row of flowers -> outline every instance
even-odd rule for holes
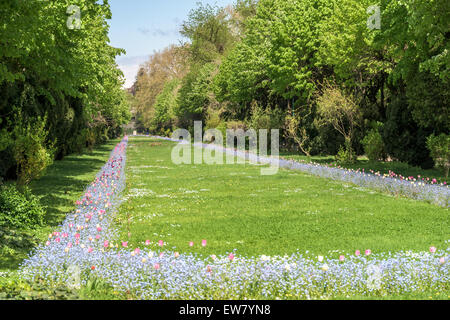
[[[406,181],[417,183],[421,185],[423,184],[427,184],[443,186],[448,186],[446,181],[439,182],[436,178],[424,177],[420,175],[416,177],[412,176],[405,176],[398,174],[391,170],[388,171],[388,173],[383,174],[379,171],[377,171],[370,169],[367,173],[381,177],[388,177]],[[329,164],[323,164],[324,166],[341,169],[354,171],[355,172],[366,173],[366,170],[364,168],[354,169],[349,169],[335,163]],[[298,161],[302,163],[308,163],[303,160]],[[308,162],[311,163],[313,162]]]
[[[302,162],[267,156],[261,156],[245,151],[227,148],[213,144],[202,144],[198,143],[193,145],[196,146],[216,150],[228,154],[230,154],[263,164],[267,164],[293,170],[299,170],[310,174],[329,179],[351,183],[362,187],[371,189],[397,196],[401,196],[417,200],[426,201],[442,207],[450,207],[450,187],[445,183],[438,184],[434,179],[431,184],[424,178],[405,177],[392,173],[383,175],[378,172],[361,170],[355,170],[312,163]],[[164,137],[156,136],[154,138],[177,142],[181,141]]]
[[[358,295],[376,296],[428,291],[441,292],[449,289],[450,278],[449,249],[437,249],[432,247],[429,252],[419,253],[405,252],[374,254],[370,250],[358,251],[351,255],[342,255],[332,259],[333,255],[316,257],[298,252],[289,256],[277,257],[242,257],[235,252],[207,257],[164,250],[165,244],[162,240],[156,241],[160,248],[157,252],[149,248],[153,241],[147,240],[142,249],[128,250],[128,243],[119,240],[119,232],[113,220],[121,201],[120,194],[124,190],[127,137],[113,151],[109,160],[86,191],[82,199],[77,202],[77,208],[56,231],[49,235],[46,243],[37,247],[23,263],[20,270],[23,278],[30,280],[44,278],[50,283],[58,284],[63,283],[72,287],[83,286],[91,276],[102,279],[117,290],[132,292],[141,299],[286,299],[294,298],[317,299]],[[202,240],[201,245],[206,246],[208,241]]]

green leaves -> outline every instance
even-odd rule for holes
[[[100,142],[109,131],[113,135],[118,133],[120,126],[129,120],[128,101],[122,87],[122,74],[115,61],[116,56],[122,54],[124,50],[111,47],[109,43],[107,17],[112,16],[107,0],[99,5],[96,0],[56,1],[28,1],[0,2],[0,72],[0,115],[9,117],[11,121],[0,124],[1,137],[7,137],[5,133],[11,133],[19,122],[27,124],[27,119],[48,116],[47,120],[42,119],[39,124],[48,131],[48,135],[37,140],[31,137],[31,133],[15,135],[15,145],[21,145],[22,152],[15,152],[16,164],[9,162],[8,167],[2,168],[2,175],[13,166],[22,166],[17,155],[27,153],[23,150],[35,150],[24,158],[35,157],[42,159],[48,158],[45,154],[45,146],[58,140],[56,155],[60,157],[77,149],[74,145],[86,145],[86,141],[77,141],[94,135],[94,142]],[[73,12],[67,9],[73,5],[81,9],[81,28],[68,28],[67,23]],[[15,119],[11,116],[17,111],[21,111],[21,119]]]

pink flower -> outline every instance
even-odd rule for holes
[[[103,245],[106,249],[109,245],[109,241],[106,240],[106,242],[105,240]]]
[[[158,263],[154,264],[154,268],[155,270],[159,270],[160,269],[160,265],[161,264]]]
[[[72,246],[73,246],[71,242],[69,242],[67,246],[68,248],[72,248]]]
[[[445,258],[443,257],[440,258],[440,263],[443,264],[445,263]]]
[[[50,244],[50,242],[48,240],[46,243],[46,246],[49,246]]]
[[[56,238],[55,241],[55,242],[60,243],[60,238]]]
[[[230,261],[233,261],[235,257],[233,253],[230,253],[228,257]]]
[[[345,260],[345,256],[341,255],[339,258],[339,261],[342,262]]]
[[[164,241],[163,240],[159,240],[158,242],[159,246],[163,247],[164,245]]]
[[[161,252],[159,256],[161,259],[164,255],[164,252]]]
[[[202,240],[202,246],[205,247],[206,247],[207,244],[207,240]]]
[[[192,242],[189,242],[189,246],[192,247],[194,246],[194,242],[190,241]]]
[[[98,232],[101,232],[102,230],[101,226],[100,228],[99,226],[97,229]]]
[[[372,254],[370,253],[372,253],[370,249],[368,249],[365,251],[365,255],[368,256]]]
[[[122,242],[122,247],[128,247],[128,242]]]
[[[430,249],[429,249],[431,253],[435,253],[437,249],[435,248],[437,247],[430,247]]]
[[[76,233],[75,236],[76,239],[79,239],[80,238],[80,234],[78,233]]]
[[[356,256],[360,256],[361,252],[358,250],[356,250],[355,253]]]
[[[97,235],[96,238],[98,241],[100,239],[100,235]]]
[[[175,252],[174,254],[175,258],[178,258],[180,256],[179,252]]]
[[[147,245],[147,246],[151,244],[150,240],[146,240],[145,245]]]
[[[91,247],[88,248],[88,253],[89,253],[93,252],[93,248]]]
[[[137,254],[141,253],[140,252],[140,249],[138,248],[137,248],[133,251]]]

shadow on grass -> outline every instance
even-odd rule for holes
[[[21,261],[26,258],[30,250],[38,243],[45,240],[46,233],[60,225],[65,218],[67,214],[75,209],[75,203],[82,195],[87,186],[93,179],[108,159],[111,151],[118,142],[118,140],[113,140],[103,145],[99,146],[95,150],[76,155],[69,156],[62,160],[54,162],[47,170],[45,175],[41,178],[33,182],[30,186],[34,194],[41,197],[41,204],[46,207],[46,215],[44,219],[44,226],[32,231],[16,231],[21,239],[29,239],[10,246],[15,251],[8,253],[3,249],[0,253],[0,269],[17,269]]]

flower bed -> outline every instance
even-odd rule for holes
[[[85,195],[77,204],[77,208],[49,238],[45,244],[38,246],[22,264],[20,269],[22,277],[30,280],[41,278],[54,285],[63,284],[74,287],[86,284],[90,277],[100,278],[121,291],[129,291],[142,299],[322,299],[340,296],[362,295],[366,296],[399,295],[407,293],[429,291],[438,292],[449,290],[450,277],[449,248],[441,251],[431,247],[430,252],[418,253],[405,252],[373,254],[368,250],[362,254],[358,251],[351,255],[342,255],[337,259],[331,258],[335,253],[330,253],[329,257],[316,257],[299,253],[283,257],[241,257],[234,252],[220,256],[202,257],[198,255],[176,253],[164,249],[164,242],[159,241],[160,251],[156,252],[149,249],[150,240],[142,244],[142,249],[128,250],[126,242],[119,242],[119,233],[112,221],[121,200],[120,195],[124,188],[127,137],[113,151],[109,160],[86,191]],[[205,240],[202,245],[208,245]]]

